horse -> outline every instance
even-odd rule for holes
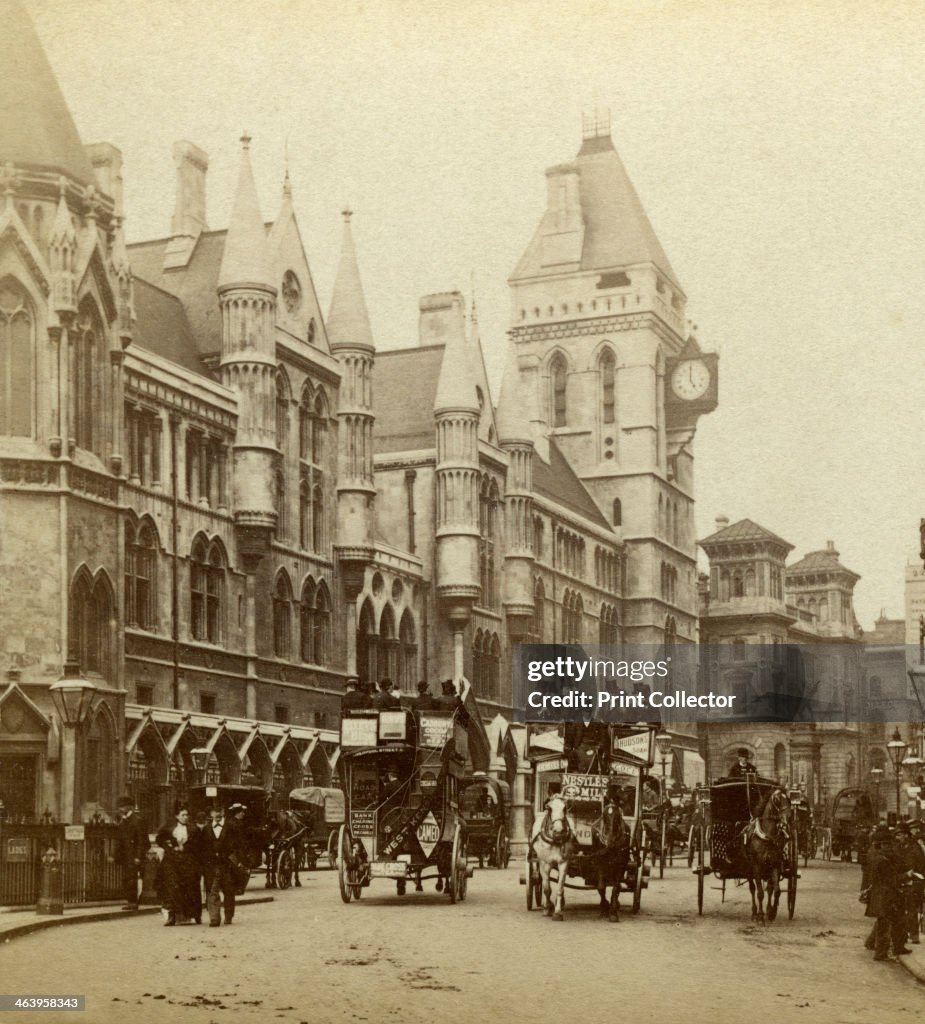
[[[791,819],[791,804],[786,794],[779,789],[772,792],[757,815],[749,822],[744,831],[746,873],[752,901],[752,920],[765,923],[764,900],[764,886],[766,882],[768,897],[767,921],[772,923],[776,919],[780,893],[780,877],[783,864],[783,845],[787,838],[785,827]]]
[[[292,858],[294,885],[300,888],[299,868],[304,854],[305,842],[303,837],[304,825],[291,810],[280,810],[272,817],[267,826],[269,838],[265,853],[266,861],[266,888],[278,888],[277,865],[280,847],[289,844],[292,851]]]
[[[566,813],[566,800],[557,794],[550,797],[546,804],[546,812],[534,825],[531,844],[541,876],[544,896],[544,915],[558,921],[563,920],[562,910],[564,899],[564,892],[569,860],[578,853],[578,844]],[[558,875],[554,900],[550,875],[553,866],[557,869]]]
[[[596,886],[600,899],[600,916],[608,918],[610,922],[619,922],[619,898],[621,883],[625,875],[630,855],[630,834],[617,801],[609,797],[604,804],[601,817],[592,827],[594,846],[592,853],[592,862],[596,875]],[[610,901],[606,897],[607,885],[612,886]]]

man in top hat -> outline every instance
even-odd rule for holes
[[[913,831],[912,825],[918,826],[919,822],[901,821],[895,828],[895,837],[897,857],[901,871],[906,873],[907,880],[903,886],[903,900],[906,937],[913,944],[920,944],[919,917],[925,892],[925,850]]]
[[[227,810],[223,824],[219,830],[212,828],[215,839],[215,871],[207,902],[211,928],[221,925],[221,910],[224,909],[224,924],[232,924],[236,906],[237,874],[248,866],[243,823],[247,808],[242,803],[232,803]]]
[[[196,861],[200,879],[200,886],[204,893],[207,902],[215,871],[215,839],[209,816],[206,811],[200,811],[195,815],[193,827],[189,831],[188,849]]]
[[[745,778],[748,774],[757,775],[757,769],[749,759],[749,754],[747,748],[739,748],[736,752],[737,760],[730,770],[728,776],[730,778]]]
[[[143,822],[135,810],[133,800],[126,796],[118,801],[119,829],[119,860],[122,866],[123,880],[124,910],[138,910],[138,878],[150,846],[149,834]]]
[[[372,706],[372,702],[368,694],[361,690],[359,677],[353,676],[349,676],[345,682],[346,689],[342,698],[341,709],[342,716],[355,709],[367,709]]]
[[[877,919],[872,934],[875,961],[891,960],[890,951],[891,940],[894,956],[912,952],[904,946],[905,936],[904,905],[901,884],[900,864],[894,850],[891,833],[887,825],[877,825],[872,831],[866,871],[867,893],[865,916]]]
[[[429,691],[429,684],[426,680],[418,681],[417,688],[417,696],[414,697],[411,702],[414,709],[419,710],[430,710],[436,707],[436,702]]]

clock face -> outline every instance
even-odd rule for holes
[[[671,378],[671,386],[675,396],[688,401],[697,399],[703,396],[709,387],[711,378],[710,371],[706,363],[698,359],[682,361],[674,371]]]

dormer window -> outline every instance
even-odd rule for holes
[[[291,315],[295,315],[301,307],[302,293],[300,282],[292,270],[287,270],[284,275],[281,287],[281,293],[287,312]]]

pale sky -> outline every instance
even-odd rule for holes
[[[793,559],[834,539],[844,564],[860,574],[855,607],[865,629],[880,612],[902,616],[904,564],[917,547],[917,521],[925,512],[922,403],[925,306],[925,6],[898,2],[554,2],[351,2],[347,0],[26,0],[84,142],[109,141],[123,150],[128,239],[166,236],[173,205],[172,141],[186,137],[209,152],[209,226],[226,227],[242,129],[248,129],[265,220],[276,216],[287,141],[296,208],[323,309],[327,309],[339,251],[340,209],[349,203],[374,335],[382,350],[416,343],[418,297],[439,290],[477,291],[483,345],[497,371],[509,322],[507,279],[544,209],[546,167],[573,159],[580,143],[582,111],[610,108],[615,142],[683,287],[703,346],[720,352],[720,406],[701,422],[695,444],[698,537],[712,533],[715,514],[754,519],[796,545]]]

